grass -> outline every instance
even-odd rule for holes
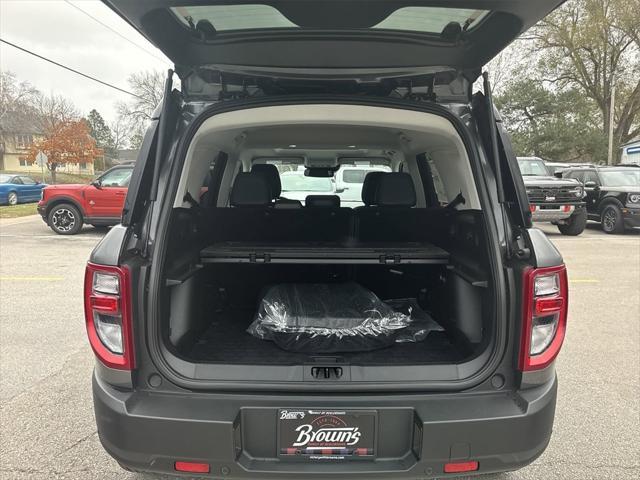
[[[12,206],[9,205],[5,206],[0,206],[0,218],[4,219],[9,218],[14,218],[26,216],[33,215],[37,213],[36,207],[38,203],[26,203]]]
[[[88,183],[98,175],[74,174],[58,172],[56,174],[56,184],[78,184],[76,183],[84,184]],[[20,174],[32,177],[35,181],[42,181],[42,176],[41,172],[29,172],[7,171],[0,171],[0,173],[15,174]],[[51,184],[51,174],[47,170],[45,173],[45,183]]]

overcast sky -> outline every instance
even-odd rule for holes
[[[0,34],[1,38],[80,71],[127,90],[127,77],[132,73],[145,70],[165,70],[171,67],[170,61],[123,20],[98,0],[37,0],[0,0]],[[11,71],[21,80],[27,80],[44,93],[62,94],[72,100],[84,115],[94,107],[109,121],[115,118],[115,102],[128,100],[129,96],[34,57],[0,42],[0,68],[4,71]],[[134,45],[72,6],[75,5],[139,46]]]

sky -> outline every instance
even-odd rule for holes
[[[128,90],[127,77],[133,73],[148,70],[163,71],[172,67],[172,63],[157,49],[116,14],[99,1],[93,0],[0,0],[0,38],[121,88]],[[18,50],[0,42],[0,69],[14,73],[21,80],[28,81],[45,94],[60,94],[72,100],[83,115],[96,108],[109,123],[116,118],[116,102],[129,100],[128,95],[87,79]],[[110,28],[105,27],[77,9],[83,10]]]

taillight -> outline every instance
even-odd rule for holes
[[[568,287],[566,266],[560,266],[525,270],[523,281],[524,288],[523,295],[523,325],[519,363],[519,370],[528,371],[541,369],[550,365],[559,353],[565,336],[568,304]]]
[[[134,366],[133,340],[131,322],[130,288],[129,271],[125,268],[104,266],[88,263],[86,268],[84,289],[85,301],[85,318],[88,337],[94,353],[103,364],[111,368],[126,370],[132,370]]]

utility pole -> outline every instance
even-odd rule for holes
[[[612,83],[610,101],[609,129],[608,136],[608,156],[607,165],[613,165],[613,131],[614,117],[615,95],[615,82],[612,77]]]

